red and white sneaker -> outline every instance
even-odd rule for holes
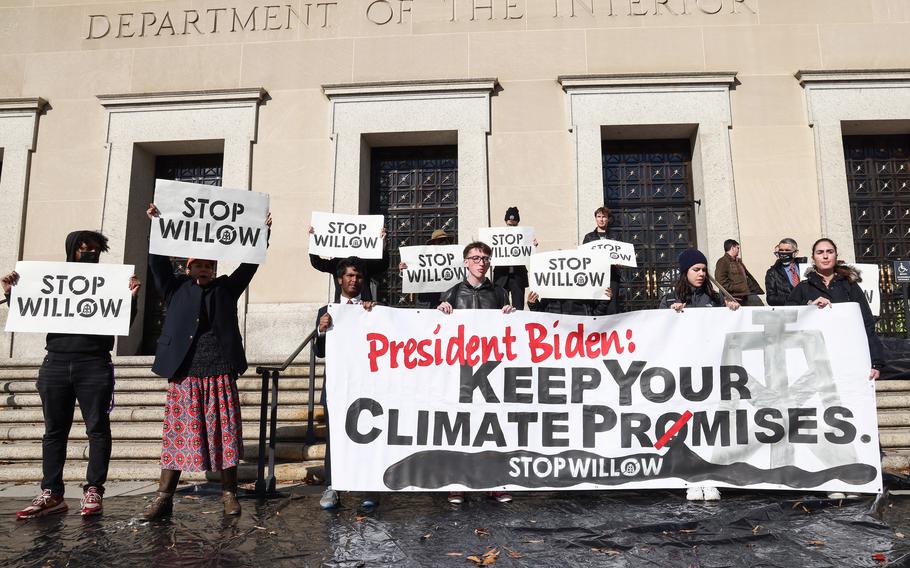
[[[31,505],[16,513],[17,519],[30,519],[40,517],[51,514],[66,512],[68,510],[68,506],[62,495],[54,495],[50,489],[46,489],[32,501]]]
[[[495,500],[500,503],[507,503],[512,501],[512,496],[509,492],[496,491],[492,491],[488,493],[489,497]]]
[[[102,494],[98,492],[97,488],[93,486],[85,488],[83,497],[81,501],[81,509],[80,514],[84,516],[89,516],[101,514],[103,510],[102,501]]]

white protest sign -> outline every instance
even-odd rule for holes
[[[497,266],[527,266],[534,251],[534,229],[530,227],[498,227],[480,228],[479,233],[479,240],[489,245],[492,250],[492,265]]]
[[[402,292],[407,293],[421,293],[444,292],[465,278],[466,270],[463,259],[463,248],[459,245],[428,245],[424,246],[399,247],[401,261],[407,264],[407,268],[402,272]]]
[[[869,304],[873,316],[878,317],[880,314],[881,298],[880,287],[880,267],[876,264],[854,264],[855,268],[861,273],[862,282],[857,283],[863,291]]]
[[[606,299],[605,291],[610,285],[610,268],[612,261],[609,256],[600,252],[580,250],[565,250],[531,255],[529,279],[530,288],[544,298],[591,299]]]
[[[8,315],[5,330],[9,332],[38,332],[71,333],[93,335],[128,335],[130,326],[131,296],[129,289],[129,280],[135,271],[132,265],[122,265],[62,262],[18,261],[15,269],[20,277],[18,284],[12,289]]]
[[[637,259],[633,244],[619,241],[604,239],[598,239],[579,245],[577,249],[584,250],[599,251],[607,254],[613,264],[623,266],[637,268]]]
[[[311,225],[314,230],[309,239],[309,253],[329,258],[356,256],[362,259],[378,259],[383,257],[383,240],[380,235],[384,225],[383,215],[352,215],[317,212],[312,212]]]
[[[333,407],[330,418],[333,488],[346,491],[449,491],[680,488],[697,485],[759,489],[880,493],[882,488],[874,382],[867,380],[871,364],[861,316],[857,305],[850,303],[819,311],[814,306],[728,309],[648,310],[595,318],[520,311],[506,315],[497,310],[456,310],[454,314],[375,307],[370,313],[358,306],[330,305],[333,329],[327,333],[326,381]]]
[[[269,195],[261,193],[167,180],[157,179],[154,200],[160,216],[152,221],[149,246],[149,253],[158,255],[262,264],[266,258],[268,229],[266,223],[269,207]]]

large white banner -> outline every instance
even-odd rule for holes
[[[269,195],[261,193],[167,180],[157,179],[154,200],[160,215],[152,221],[149,246],[150,253],[159,255],[262,264],[266,258],[268,231],[266,221],[269,210]]]
[[[20,276],[19,282],[12,290],[5,330],[9,332],[39,332],[72,333],[95,335],[128,335],[130,326],[131,296],[129,289],[129,280],[135,271],[133,265],[122,265],[60,262],[18,261],[15,270]]]
[[[463,247],[459,245],[427,245],[423,246],[399,247],[401,261],[407,264],[407,268],[402,272],[402,292],[407,293],[424,293],[443,292],[465,279],[466,271],[463,258]]]
[[[529,279],[530,288],[544,298],[592,299],[597,300],[606,299],[605,291],[610,285],[610,273],[612,261],[609,256],[601,252],[578,250],[565,250],[531,255]]]
[[[491,227],[479,229],[479,240],[489,245],[492,250],[492,265],[497,266],[527,266],[531,255],[534,251],[534,231],[532,227],[521,226],[507,227]]]
[[[581,250],[599,251],[609,256],[612,264],[630,267],[637,267],[637,259],[634,247],[631,243],[605,239],[600,239],[581,244],[577,247]]]
[[[874,384],[868,380],[870,361],[862,320],[856,304],[838,304],[828,311],[812,307],[672,310],[652,310],[595,318],[521,312],[505,315],[495,310],[456,310],[453,314],[375,307],[370,313],[358,306],[330,305],[334,325],[327,335],[326,376],[332,450],[333,487],[339,490],[383,491],[682,488],[695,484],[735,487],[876,493],[882,490]]]
[[[309,239],[309,253],[329,258],[354,256],[364,259],[378,259],[383,257],[383,241],[380,235],[385,221],[382,215],[353,215],[317,212],[312,212],[311,225],[314,230]]]

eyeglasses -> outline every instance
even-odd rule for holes
[[[488,264],[491,260],[491,256],[470,256],[465,259],[475,263],[481,263]]]

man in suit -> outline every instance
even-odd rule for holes
[[[769,306],[785,306],[792,291],[800,281],[800,277],[798,269],[798,244],[793,238],[784,238],[776,245],[774,254],[777,258],[776,262],[766,271],[765,281],[767,294],[766,299]]]

